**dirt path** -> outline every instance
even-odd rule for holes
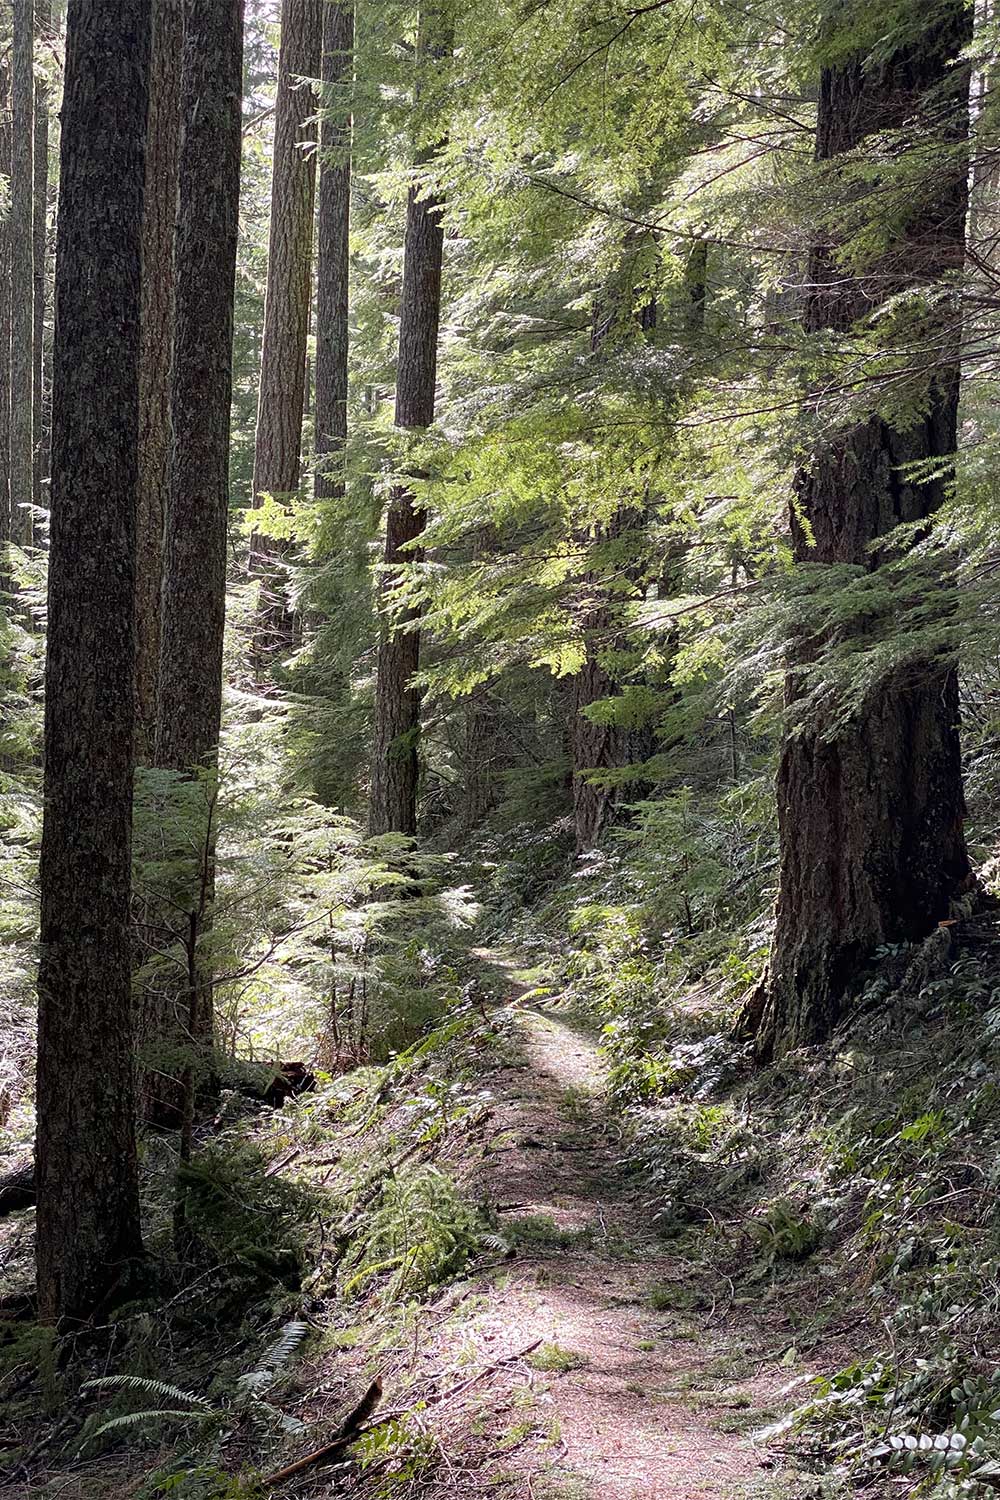
[[[641,1186],[625,1180],[604,1099],[605,1073],[596,1044],[556,1009],[540,1010],[525,1005],[515,1010],[521,1057],[490,1081],[499,1129],[481,1188],[495,1206],[517,1252],[511,1271],[490,1287],[467,1329],[470,1358],[483,1362],[540,1341],[526,1362],[535,1406],[533,1440],[513,1444],[519,1429],[513,1423],[511,1463],[497,1478],[533,1500],[742,1500],[802,1496],[807,1490],[779,1470],[751,1435],[773,1418],[781,1389],[794,1377],[780,1330],[733,1317],[731,1285],[712,1286],[710,1273],[670,1253],[652,1230],[653,1209],[642,1201]],[[518,1409],[517,1382],[525,1378],[525,1364],[494,1379],[493,1405]]]

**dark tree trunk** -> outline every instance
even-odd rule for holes
[[[156,731],[160,636],[163,536],[169,486],[171,435],[171,373],[174,326],[174,238],[178,207],[178,165],[180,134],[180,89],[184,12],[183,0],[160,0],[154,5],[143,236],[142,337],[140,376],[140,481],[138,523],[136,625],[137,762],[150,765],[153,757]]]
[[[394,832],[412,835],[416,832],[421,692],[412,682],[420,661],[419,617],[409,613],[384,623],[378,652],[369,823],[371,834]],[[442,199],[432,194],[424,197],[415,184],[409,193],[405,234],[394,425],[403,430],[420,431],[434,421],[443,255]],[[426,518],[407,485],[394,488],[388,508],[380,590],[383,612],[388,615],[392,592],[406,564],[422,561],[422,552],[413,545],[423,533]],[[453,42],[448,28],[429,7],[421,16],[420,55],[441,58],[451,53]],[[433,157],[433,151],[418,158],[418,166]]]
[[[327,0],[324,23],[322,71],[327,111],[321,129],[318,228],[315,404],[316,498],[336,498],[344,493],[343,458],[347,435],[349,328],[349,237],[351,190],[351,89],[353,73],[354,3]]]
[[[6,549],[11,537],[10,524],[10,508],[11,330],[11,241],[9,218],[5,216],[0,222],[0,555],[0,587],[7,576]],[[9,181],[11,166],[12,131],[11,110],[11,72],[9,51],[0,60],[0,175]]]
[[[811,722],[784,743],[777,784],[781,860],[776,930],[766,986],[747,1018],[756,1023],[760,1056],[824,1038],[840,1017],[877,946],[921,939],[949,914],[951,901],[972,884],[964,839],[957,677],[953,661],[938,657],[907,662],[885,676],[844,729]],[[827,249],[814,249],[809,265],[806,327],[846,331],[884,297],[915,283],[931,284],[963,264],[966,197],[967,75],[952,62],[970,38],[966,7],[957,0],[936,9],[918,40],[876,65],[856,56],[822,72],[816,154],[821,161],[858,148],[874,131],[898,129],[920,113],[947,149],[933,171],[933,203],[919,205],[877,266],[863,277],[850,277]],[[802,565],[852,564],[875,569],[882,559],[872,544],[898,524],[931,516],[945,496],[941,477],[918,483],[904,468],[918,460],[947,459],[955,452],[959,376],[957,328],[940,309],[926,330],[929,346],[941,350],[930,380],[926,414],[903,430],[874,415],[824,443],[796,482],[797,510],[792,519],[796,558]],[[792,704],[803,689],[793,667],[785,689]],[[808,661],[808,642],[798,660]]]
[[[53,363],[52,507],[45,728],[45,811],[42,837],[36,1160],[38,1198],[36,1254],[39,1313],[47,1321],[85,1317],[110,1294],[125,1287],[141,1246],[135,1136],[130,933],[130,853],[134,726],[134,619],[141,241],[150,0],[71,0],[67,23],[55,298],[56,328]]]
[[[316,152],[306,145],[315,138],[316,93],[302,78],[316,78],[320,70],[324,0],[283,0],[272,162],[272,183],[267,276],[252,489],[254,506],[264,493],[280,498],[295,494],[300,484],[315,196]],[[251,541],[251,571],[261,576],[261,608],[255,655],[260,662],[291,642],[294,620],[286,600],[279,562],[287,545],[256,532]]]
[[[172,385],[173,436],[165,542],[160,676],[156,750],[157,765],[180,772],[211,771],[216,762],[221,723],[229,481],[229,454],[235,278],[240,176],[243,21],[241,0],[186,0],[181,97],[182,132],[179,165],[180,203],[175,249],[176,311]],[[197,943],[209,928],[211,912],[214,797],[210,783],[206,789],[203,875],[191,899],[198,930],[182,934],[185,943]],[[202,976],[197,994],[187,995],[185,1027],[199,1040],[212,1037],[211,978]]]
[[[48,460],[44,411],[45,326],[48,236],[48,184],[49,90],[43,76],[35,76],[33,164],[33,265],[34,287],[33,327],[33,385],[34,504],[41,508],[44,498],[43,487],[48,476]],[[51,25],[51,0],[35,0],[35,31],[40,40],[48,41]]]
[[[13,0],[12,95],[12,151],[9,218],[11,245],[11,373],[10,474],[12,535],[21,544],[31,541],[31,511],[34,495],[33,375],[34,357],[34,265],[33,176],[34,98],[33,65],[34,21],[32,0]]]

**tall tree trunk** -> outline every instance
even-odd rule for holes
[[[954,662],[941,656],[905,663],[887,674],[844,728],[811,722],[784,743],[777,784],[781,861],[775,939],[757,1024],[757,1049],[762,1056],[829,1035],[877,946],[921,939],[949,914],[950,902],[972,882],[963,833],[964,808],[958,728],[958,688]],[[932,285],[963,264],[966,203],[967,74],[953,62],[970,38],[964,0],[950,0],[924,21],[920,0],[913,0],[914,41],[880,61],[854,56],[822,71],[816,156],[823,161],[857,149],[875,132],[899,130],[916,117],[946,148],[931,178],[927,201],[919,202],[878,265],[864,275],[850,276],[828,247],[813,249],[808,275],[806,329],[846,331],[879,300],[917,283]],[[942,478],[916,479],[906,466],[931,459],[937,477],[955,451],[959,371],[956,310],[938,307],[927,321],[928,346],[944,351],[930,373],[925,414],[906,426],[873,415],[823,443],[811,464],[798,475],[792,524],[796,557],[801,565],[852,564],[875,569],[883,559],[872,544],[898,524],[930,517],[945,496]],[[785,691],[792,704],[804,689],[793,665]],[[866,178],[863,191],[878,199]],[[808,662],[808,642],[798,660]]]
[[[136,630],[137,762],[147,765],[152,762],[156,733],[164,527],[169,485],[171,433],[171,375],[174,329],[174,239],[178,205],[178,166],[180,135],[180,87],[184,16],[183,0],[158,0],[153,9],[153,25],[143,235],[143,268],[140,385],[140,476],[137,557]]]
[[[34,494],[34,429],[33,425],[34,307],[33,142],[34,132],[34,81],[33,76],[34,20],[32,0],[13,0],[12,95],[12,152],[10,197],[11,275],[11,378],[10,473],[12,534],[16,542],[31,542],[31,506]]]
[[[324,0],[282,0],[281,29],[272,164],[272,183],[267,276],[252,489],[255,506],[265,492],[279,498],[293,495],[300,483],[315,198],[316,152],[306,145],[313,139],[317,101],[314,89],[301,80],[319,76],[322,42]],[[280,558],[286,546],[257,533],[251,540],[251,571],[261,575],[262,600],[257,646],[258,657],[266,656],[290,640],[292,623],[279,574]]]
[[[351,189],[351,111],[350,94],[353,74],[354,0],[326,0],[321,77],[325,86],[325,115],[321,127],[317,259],[317,293],[315,407],[316,498],[337,498],[344,493],[343,458],[347,435],[349,328],[349,240]]]
[[[0,587],[7,576],[6,553],[11,536],[10,523],[11,357],[11,228],[9,217],[5,216],[0,222]],[[11,107],[11,71],[9,50],[5,48],[0,63],[0,175],[9,181],[11,168],[12,132]]]
[[[48,461],[44,412],[44,385],[46,288],[47,284],[49,150],[49,90],[44,74],[37,74],[35,80],[33,162],[33,270],[34,280],[33,333],[33,440],[34,444],[33,493],[34,505],[43,506],[43,487],[48,476]],[[35,0],[35,32],[40,41],[48,41],[51,25],[51,0]]]
[[[409,613],[391,624],[385,618],[378,652],[369,823],[371,834],[394,832],[413,835],[416,831],[421,691],[411,682],[420,664],[420,634],[418,618]],[[443,254],[442,199],[434,194],[423,196],[415,183],[409,191],[405,236],[394,425],[414,432],[428,427],[434,420]],[[393,590],[405,565],[422,560],[422,553],[412,545],[424,531],[426,517],[407,485],[394,488],[388,508],[380,592],[384,611],[387,616]],[[443,58],[453,50],[450,30],[429,5],[421,15],[420,56]],[[418,167],[434,157],[434,150],[418,155]]]
[[[141,241],[150,0],[71,0],[67,24],[55,296],[56,328],[53,363],[52,505],[45,724],[45,808],[42,834],[36,1161],[38,1195],[36,1251],[39,1315],[46,1321],[84,1317],[129,1280],[129,1270],[141,1252],[135,1128],[130,933],[130,853],[134,726],[134,613]]]
[[[235,279],[240,177],[243,27],[242,0],[186,0],[181,97],[182,132],[179,165],[180,203],[176,241],[176,312],[172,386],[173,437],[165,541],[160,679],[156,745],[157,765],[183,773],[214,769],[221,725]],[[206,791],[205,876],[192,898],[196,942],[207,932],[211,918],[214,798],[210,782]],[[187,1028],[196,1040],[212,1037],[211,977],[209,973],[187,997]]]

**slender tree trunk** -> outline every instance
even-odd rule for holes
[[[183,0],[160,0],[154,5],[147,147],[147,175],[144,210],[140,394],[140,479],[138,525],[136,619],[137,762],[144,765],[152,762],[156,732],[164,526],[169,485],[171,437],[171,376],[174,328],[174,238],[178,207],[178,166],[180,135],[180,88],[184,16]]]
[[[130,932],[130,852],[134,727],[134,613],[141,240],[150,0],[71,0],[67,25],[56,281],[56,333],[53,362],[52,506],[45,725],[45,809],[42,835],[36,1162],[38,1194],[36,1250],[39,1311],[46,1321],[84,1317],[128,1282],[130,1268],[141,1253],[134,1099]]]
[[[420,621],[411,613],[390,623],[384,620],[377,665],[369,828],[372,835],[395,831],[412,836],[416,831],[421,693],[411,682],[420,664]],[[442,199],[434,194],[423,196],[415,183],[409,191],[406,222],[394,425],[404,430],[421,431],[434,420],[443,254]],[[393,590],[405,565],[422,560],[422,551],[412,546],[423,533],[426,518],[407,485],[394,488],[388,508],[380,591],[384,616],[388,615]],[[452,36],[437,14],[428,9],[421,15],[420,55],[442,58],[452,52]],[[418,166],[433,158],[434,151],[418,156]]]
[[[949,914],[951,901],[972,884],[963,833],[964,806],[958,728],[958,690],[955,663],[943,656],[905,663],[887,674],[844,728],[811,722],[784,743],[777,784],[781,860],[776,930],[766,988],[747,1019],[757,1024],[757,1048],[761,1057],[829,1035],[877,946],[921,939]],[[932,285],[963,264],[966,199],[967,75],[953,62],[969,39],[968,13],[962,0],[935,9],[914,41],[878,64],[855,56],[822,71],[816,153],[822,161],[858,149],[874,131],[897,130],[921,113],[946,149],[933,175],[933,201],[919,203],[874,271],[851,278],[826,247],[813,250],[808,274],[807,329],[846,331],[879,300],[916,283]],[[873,544],[898,524],[930,517],[944,499],[945,483],[940,477],[920,481],[905,466],[931,459],[937,477],[955,450],[959,377],[958,349],[957,312],[939,306],[928,317],[928,345],[944,351],[930,375],[926,412],[904,428],[874,415],[825,442],[798,478],[792,523],[796,555],[801,565],[853,564],[876,569],[882,558]],[[804,687],[793,666],[786,683],[791,704]],[[914,0],[914,21],[921,20],[920,0]],[[933,117],[927,111],[928,91],[933,91]],[[798,661],[809,661],[805,642]]]
[[[43,73],[35,77],[33,164],[33,273],[34,277],[33,338],[33,378],[34,504],[41,508],[44,498],[43,487],[48,477],[48,461],[44,407],[45,324],[47,279],[49,151],[49,89]],[[35,29],[38,40],[48,40],[51,26],[51,0],[35,0]]]
[[[34,87],[33,72],[34,20],[32,0],[13,0],[12,97],[12,154],[10,192],[11,280],[11,378],[10,473],[12,530],[15,541],[23,543],[31,541],[31,506],[34,495],[34,428],[33,424],[34,302],[33,147],[34,131]]]
[[[0,582],[7,578],[6,549],[11,537],[10,523],[11,379],[11,228],[9,218],[5,216],[0,222],[0,555]],[[5,54],[0,61],[0,175],[9,181],[11,168],[12,132],[11,107],[11,74],[9,50],[5,49]]]
[[[179,164],[180,204],[176,241],[176,313],[172,387],[173,437],[166,528],[156,761],[159,766],[184,773],[215,768],[221,726],[235,277],[240,178],[243,26],[242,0],[186,0],[181,99],[182,133]],[[205,872],[193,896],[201,935],[207,932],[211,918],[215,796],[210,780],[206,790]],[[187,996],[194,1039],[212,1037],[211,974],[197,997]]]
[[[307,145],[315,138],[316,93],[303,79],[319,76],[325,0],[282,0],[281,29],[272,165],[272,184],[267,277],[252,490],[255,506],[263,494],[285,499],[298,491],[300,479],[315,199],[316,152]],[[262,600],[256,654],[260,660],[291,640],[292,621],[280,577],[280,559],[287,546],[256,533],[251,542],[251,571],[261,575]]]
[[[349,328],[349,238],[351,191],[351,111],[350,94],[353,74],[354,8],[350,0],[327,0],[325,8],[322,68],[326,113],[321,127],[318,227],[315,405],[316,498],[336,498],[344,493],[343,458],[347,435]]]

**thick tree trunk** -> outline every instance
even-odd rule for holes
[[[324,0],[283,0],[272,162],[272,183],[267,276],[252,489],[254,505],[265,492],[279,499],[295,494],[300,484],[315,196],[316,152],[307,145],[315,138],[316,93],[303,79],[318,77],[322,44]],[[287,546],[256,532],[251,541],[251,571],[261,576],[261,602],[256,654],[262,660],[290,642],[293,622],[280,573],[280,559]]]
[[[154,5],[143,236],[143,266],[140,386],[140,475],[137,557],[136,633],[137,762],[151,764],[156,732],[160,637],[163,537],[169,485],[171,438],[171,374],[174,328],[174,239],[178,205],[178,166],[180,135],[180,87],[184,15],[183,0],[160,0]]]
[[[326,114],[321,127],[318,225],[315,409],[316,498],[336,498],[344,493],[343,458],[347,435],[349,328],[349,239],[351,188],[351,88],[353,73],[354,16],[353,0],[327,0],[325,9],[322,68]]]
[[[109,1295],[126,1285],[141,1248],[135,1134],[130,933],[130,856],[134,723],[134,613],[141,239],[150,0],[71,0],[67,24],[55,301],[56,329],[53,364],[52,506],[45,727],[45,809],[42,841],[36,1159],[38,1200],[36,1250],[39,1311],[46,1321],[85,1317]]]
[[[48,477],[47,437],[44,410],[45,327],[48,245],[49,123],[49,90],[43,74],[35,77],[33,164],[33,267],[34,285],[33,330],[33,430],[34,453],[33,474],[34,483],[33,496],[35,506],[42,507],[44,500],[44,485]],[[48,40],[51,26],[51,0],[35,0],[35,31],[39,40]]]
[[[923,939],[950,911],[950,903],[972,883],[964,839],[957,678],[953,661],[941,657],[905,662],[872,689],[846,729],[810,722],[784,744],[777,783],[781,860],[776,932],[757,1027],[757,1048],[761,1057],[829,1035],[878,945]],[[855,57],[822,72],[816,156],[823,161],[855,149],[874,131],[898,129],[919,113],[949,150],[935,166],[933,203],[920,205],[876,268],[863,278],[849,276],[827,248],[813,250],[808,276],[806,328],[846,330],[880,300],[909,285],[934,283],[963,264],[966,202],[966,158],[961,146],[967,135],[967,77],[953,62],[969,39],[966,6],[956,0],[935,12],[913,44],[877,64]],[[920,482],[905,467],[923,459],[946,460],[955,452],[959,374],[957,328],[947,326],[948,311],[937,311],[927,346],[945,350],[931,374],[926,413],[904,430],[875,415],[825,443],[796,481],[797,508],[792,519],[796,557],[802,565],[852,564],[875,569],[882,559],[872,544],[898,524],[930,517],[944,498],[945,482],[939,477]],[[786,694],[792,704],[803,688],[793,666]]]
[[[378,651],[369,822],[371,834],[398,832],[412,836],[416,831],[421,694],[411,681],[420,664],[420,621],[412,613],[384,622]],[[404,430],[419,431],[434,421],[443,255],[442,199],[432,194],[424,197],[415,184],[409,193],[405,234],[394,425]],[[412,547],[425,529],[425,512],[416,505],[410,487],[403,485],[393,489],[388,510],[380,591],[384,613],[388,614],[392,592],[406,564],[423,560],[420,549]],[[420,55],[442,58],[452,51],[452,33],[430,6],[421,15]],[[434,152],[418,157],[418,166],[430,159]]]
[[[11,374],[10,475],[12,535],[18,543],[31,541],[31,507],[34,495],[33,373],[34,357],[34,247],[33,192],[34,85],[33,76],[34,19],[32,0],[13,0],[12,95],[12,153],[10,191],[11,284]]]
[[[173,438],[165,542],[160,680],[156,745],[156,764],[180,772],[211,771],[216,761],[221,723],[229,481],[229,454],[235,276],[240,176],[242,69],[242,0],[186,0],[181,100],[182,132],[179,165],[180,203],[176,241],[176,312],[172,386]],[[198,930],[183,937],[197,943],[209,929],[211,915],[214,799],[210,784],[206,789],[205,874],[191,901]],[[198,1040],[212,1036],[211,975],[186,999],[186,1026]]]

